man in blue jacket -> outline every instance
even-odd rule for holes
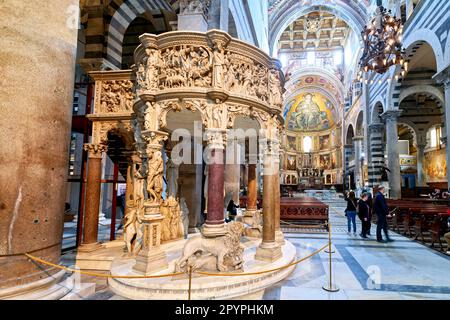
[[[384,194],[385,189],[383,185],[378,187],[378,192],[375,197],[374,202],[373,209],[377,215],[377,242],[384,243],[393,241],[388,234],[388,230],[387,217],[391,217],[390,216],[389,210]],[[383,230],[386,238],[386,240],[383,240],[381,231]]]

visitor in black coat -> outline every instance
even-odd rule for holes
[[[358,202],[358,208],[357,206],[358,212],[358,216],[361,221],[362,229],[360,236],[365,239],[367,238],[369,221],[370,217],[370,209],[368,203],[369,196],[368,193],[363,193],[361,196],[360,200]]]
[[[385,190],[384,186],[379,186],[377,195],[375,197],[373,208],[377,216],[377,242],[385,243],[386,242],[392,242],[388,234],[387,218],[390,217],[389,209],[385,198],[384,194],[383,194]],[[381,231],[383,231],[386,237],[386,241],[383,240]]]

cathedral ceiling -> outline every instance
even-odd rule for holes
[[[343,47],[350,31],[350,28],[346,22],[332,14],[323,11],[309,13],[292,22],[282,34],[278,44],[279,53],[297,51],[301,51],[309,49],[324,50],[331,50]]]

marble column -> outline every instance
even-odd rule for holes
[[[436,75],[434,78],[438,83],[443,84],[445,92],[445,133],[443,133],[443,137],[441,140],[446,146],[447,175],[448,186],[450,189],[450,154],[449,149],[450,127],[450,65],[448,67]]]
[[[426,186],[425,175],[424,176],[423,164],[425,156],[425,153],[426,143],[423,143],[416,145],[417,151],[417,186],[422,187]]]
[[[225,159],[224,155],[226,140],[226,131],[219,129],[208,129],[207,133],[208,139],[207,151],[209,155],[208,160],[208,190],[207,213],[207,219],[202,230],[203,237],[215,237],[224,235],[226,233],[224,219],[224,183]]]
[[[369,173],[369,186],[373,188],[377,187],[381,184],[382,174],[382,170],[385,164],[384,161],[383,135],[384,125],[380,123],[374,123],[369,126],[369,146],[370,150],[369,167],[368,171]]]
[[[355,181],[356,189],[362,188],[363,186],[362,175],[361,156],[362,146],[363,136],[357,136],[353,138],[354,149],[355,151],[355,160],[354,177]]]
[[[406,19],[409,19],[413,13],[414,9],[414,5],[413,0],[406,0]]]
[[[390,171],[388,177],[389,180],[390,196],[391,199],[401,199],[401,178],[400,163],[398,149],[398,124],[397,122],[398,118],[401,114],[401,110],[389,110],[383,113],[382,117],[386,122],[386,128],[388,159],[388,167]]]
[[[0,3],[0,27],[1,31],[0,44],[0,70],[1,75],[0,100],[0,190],[2,190],[0,198],[0,299],[10,294],[35,289],[36,280],[43,287],[53,284],[62,274],[55,268],[36,264],[21,254],[28,252],[54,263],[59,263],[63,228],[63,216],[66,194],[72,106],[78,26],[68,25],[68,8],[78,6],[78,0],[59,0],[37,1],[9,0]],[[36,291],[36,300],[40,294]]]
[[[239,204],[240,186],[241,164],[241,148],[237,140],[232,141],[228,141],[226,157],[225,173],[224,177],[225,181],[225,200],[224,205],[227,206],[230,200],[234,200],[235,204]]]
[[[353,145],[349,144],[344,146],[344,153],[345,169],[344,167],[345,174],[343,178],[344,182],[345,188],[349,190],[351,189],[350,182],[350,175],[349,177],[350,171],[350,163],[353,152]]]
[[[257,249],[255,259],[257,260],[271,262],[275,261],[282,257],[281,245],[276,240],[276,210],[275,208],[277,204],[276,195],[274,191],[277,181],[277,177],[279,173],[279,164],[277,160],[279,156],[277,141],[268,141],[264,151],[264,162],[263,185],[263,239],[261,244]],[[279,184],[277,186],[279,189]]]
[[[99,144],[86,144],[84,147],[88,154],[88,165],[86,189],[85,212],[84,220],[82,245],[77,249],[82,252],[91,252],[100,248],[100,244],[98,242],[98,234],[99,214],[101,190],[102,164],[103,155],[107,150],[107,146]]]
[[[246,216],[252,217],[255,211],[257,211],[258,186],[257,179],[257,165],[255,164],[249,164],[248,167],[248,178],[247,197],[247,201]]]

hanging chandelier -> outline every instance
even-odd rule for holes
[[[405,51],[402,48],[403,28],[403,24],[401,20],[396,18],[391,15],[391,10],[387,11],[383,6],[378,6],[374,17],[369,25],[365,27],[362,32],[362,36],[364,44],[363,53],[360,62],[360,71],[358,75],[358,81],[361,81],[363,72],[373,71],[382,74],[386,73],[389,68],[394,65],[400,65],[402,68],[402,76],[406,72],[408,65],[404,58]]]

